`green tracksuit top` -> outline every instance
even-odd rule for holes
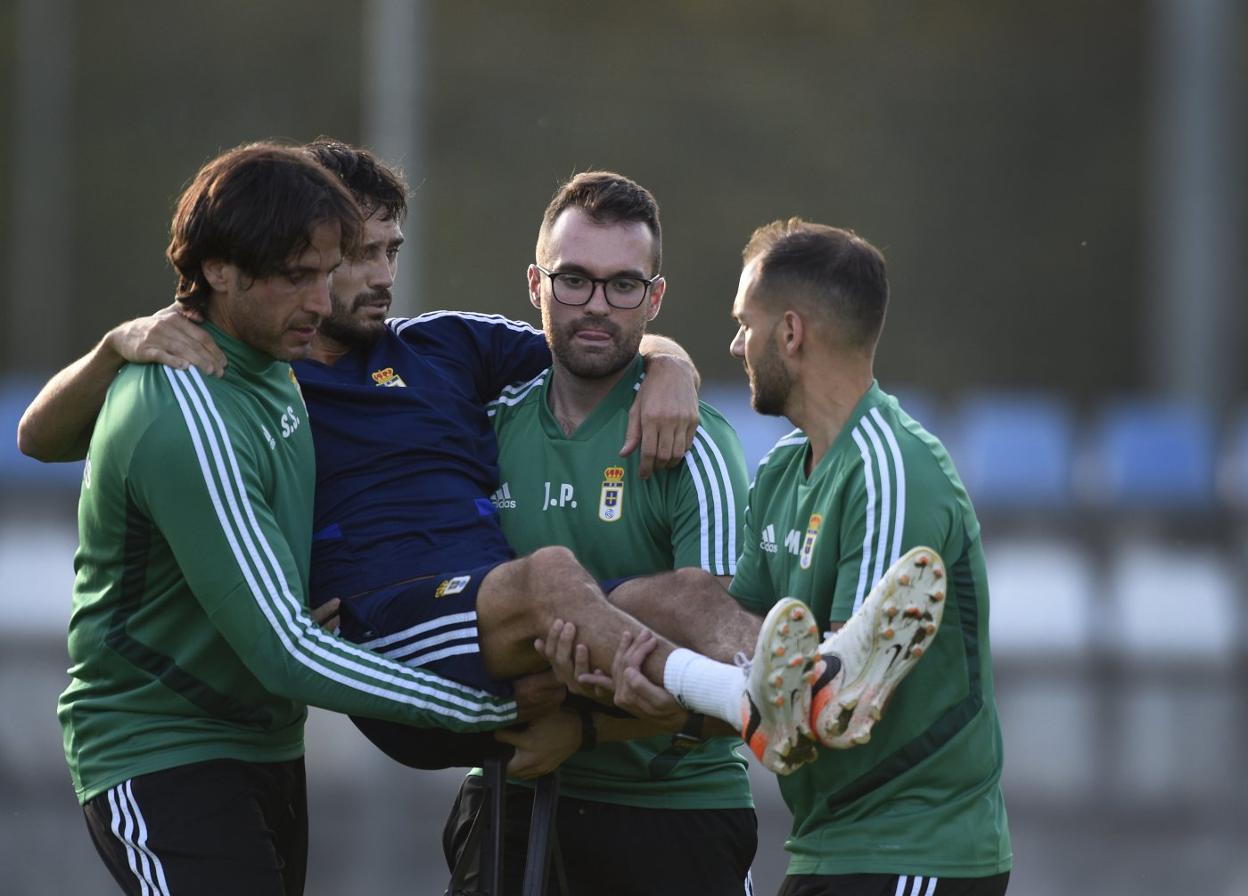
[[[733,574],[747,483],[743,455],[737,434],[718,412],[704,403],[694,443],[679,468],[657,471],[645,482],[638,475],[638,452],[621,459],[629,409],[644,373],[640,357],[572,436],[566,436],[550,411],[548,398],[552,373],[549,369],[529,382],[505,388],[491,408],[498,437],[502,485],[493,497],[507,538],[520,555],[551,544],[570,548],[588,571],[600,581],[698,566],[719,577]],[[576,754],[560,767],[560,793],[585,800],[644,807],[687,809],[752,807],[744,760],[734,753],[740,739],[716,736],[686,754],[674,749],[671,735],[602,744],[590,752]]]
[[[116,376],[94,429],[79,502],[79,536],[69,644],[72,680],[59,702],[66,757],[81,802],[133,776],[210,759],[230,758],[260,763],[300,757],[306,704],[401,722],[467,731],[494,728],[515,718],[514,704],[366,652],[319,628],[305,610],[311,536],[314,458],[309,422],[291,368],[208,326],[230,362],[222,379],[155,365],[128,365]]]
[[[1002,742],[994,698],[988,635],[988,584],[978,522],[962,483],[942,445],[899,408],[896,400],[872,384],[815,470],[805,475],[809,444],[800,430],[783,438],[761,463],[748,502],[743,554],[730,590],[748,608],[762,614],[781,598],[792,595],[810,604],[821,626],[847,620],[891,562],[920,544],[937,549],[947,566],[947,601],[942,627],[921,661],[899,687],[867,744],[847,750],[821,750],[819,759],[778,780],[795,820],[786,847],[792,854],[789,874],[914,874],[949,877],[983,877],[1009,870],[1012,855],[1001,788]]]

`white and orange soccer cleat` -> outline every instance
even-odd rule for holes
[[[861,607],[839,630],[828,635],[818,650],[825,664],[813,689],[811,726],[818,741],[828,747],[843,749],[868,742],[874,725],[896,687],[920,659],[939,627],[943,614],[946,586],[944,565],[939,555],[931,548],[917,547],[906,553],[886,571],[862,603]]]
[[[816,757],[817,745],[810,728],[812,686],[823,670],[818,652],[819,630],[808,607],[799,600],[785,597],[773,607],[762,624],[752,661],[748,663],[747,684],[742,700],[742,738],[763,765],[777,774],[787,774]]]

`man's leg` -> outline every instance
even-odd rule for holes
[[[279,763],[247,763],[231,760],[197,763],[136,777],[118,785],[84,804],[84,814],[93,843],[124,892],[135,894],[167,893],[190,894],[263,894],[267,896],[295,896],[303,891],[307,851],[307,818],[302,759]]]
[[[591,667],[609,669],[625,632],[636,638],[648,628],[610,603],[597,583],[566,548],[548,547],[494,568],[481,585],[476,602],[480,642],[485,667],[493,678],[510,679],[543,669],[547,659],[534,648],[534,640],[545,637],[556,619],[575,624],[579,642],[588,649]],[[661,637],[657,646],[641,667],[649,680],[662,684],[665,661],[675,646]]]
[[[684,568],[673,572],[629,579],[613,590],[608,596],[611,603],[643,623],[656,633],[679,645],[721,662],[731,662],[738,653],[750,654],[755,647],[762,619],[746,610],[730,595],[721,579],[699,568]]]
[[[706,713],[742,730],[748,745],[767,767],[784,774],[814,756],[809,719],[812,685],[822,670],[817,653],[820,638],[807,609],[797,601],[781,601],[760,627],[748,679],[736,665],[719,662],[687,649],[677,650],[670,641],[653,635],[645,626],[607,601],[597,584],[565,548],[544,548],[522,559],[492,569],[478,593],[477,609],[483,658],[491,676],[514,677],[541,668],[547,661],[533,646],[534,639],[545,637],[556,619],[574,624],[578,643],[588,648],[590,667],[609,671],[626,634],[637,645],[644,635],[655,640],[633,664],[652,684],[666,689],[689,708]]]
[[[776,603],[762,623],[750,670],[743,737],[765,766],[782,775],[815,757],[815,739],[827,746],[844,749],[867,741],[892,692],[919,659],[939,627],[944,603],[944,567],[937,553],[927,548],[916,548],[901,557],[876,584],[853,618],[819,645],[817,627],[804,604],[788,597]],[[663,687],[690,709],[728,720],[740,697],[740,679],[729,666],[685,649],[670,651]],[[633,700],[629,692],[637,686],[617,678],[616,701],[635,710],[648,702]]]

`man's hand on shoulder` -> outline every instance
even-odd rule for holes
[[[642,353],[646,360],[646,375],[630,410],[625,442],[619,454],[624,456],[641,447],[639,473],[644,480],[655,470],[673,467],[679,464],[691,445],[699,423],[698,389],[701,379],[689,355],[675,343],[662,337],[646,335]]]
[[[227,362],[225,355],[207,331],[201,326],[202,316],[175,303],[151,315],[131,320],[117,326],[105,336],[104,345],[125,362],[162,364],[185,371],[193,366],[205,374],[219,377],[223,375]]]

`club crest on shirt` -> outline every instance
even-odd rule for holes
[[[445,580],[439,584],[435,590],[435,598],[439,598],[460,593],[465,589],[471,580],[471,576],[460,576]]]
[[[387,387],[405,387],[406,385],[402,378],[396,373],[392,367],[387,367],[371,373],[371,377],[378,386]]]
[[[622,503],[625,469],[620,466],[609,466],[604,471],[604,480],[602,484],[598,514],[599,519],[605,522],[614,522],[622,517]]]
[[[301,386],[292,367],[289,370],[289,377],[302,403],[303,401],[305,412],[306,410],[306,402],[303,397]]]
[[[799,565],[801,569],[809,569],[812,562],[813,552],[822,522],[822,515],[815,513],[810,516],[806,532],[799,555]]]

